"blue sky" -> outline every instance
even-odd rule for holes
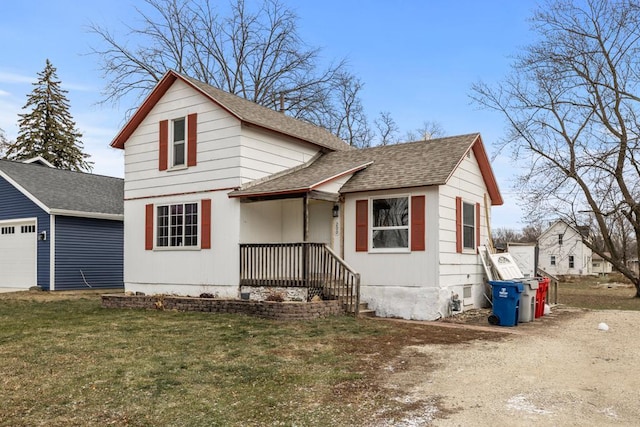
[[[493,145],[504,135],[504,120],[496,113],[478,109],[469,99],[471,85],[480,80],[489,83],[497,82],[510,72],[511,57],[532,40],[527,19],[536,5],[535,1],[493,0],[478,1],[394,0],[337,0],[307,1],[281,0],[298,14],[301,37],[308,45],[322,48],[322,61],[347,57],[351,71],[365,83],[362,96],[364,107],[371,120],[381,111],[389,111],[403,133],[420,127],[424,121],[438,121],[449,135],[480,132],[491,157],[495,154]],[[94,173],[123,177],[123,157],[121,151],[110,148],[109,144],[122,125],[128,105],[112,106],[97,106],[105,82],[99,69],[98,58],[87,54],[92,46],[98,46],[100,41],[86,29],[92,22],[113,30],[118,38],[123,37],[122,22],[134,24],[137,16],[133,8],[146,6],[142,1],[122,0],[93,1],[61,0],[24,0],[5,4],[0,19],[0,126],[11,140],[16,138],[18,116],[47,57],[55,67],[71,105],[71,113],[83,136],[82,141],[94,164]],[[494,207],[492,227],[522,228],[522,215],[516,195],[511,188],[515,175],[521,171],[505,152],[494,158],[492,164],[505,200],[505,206]]]

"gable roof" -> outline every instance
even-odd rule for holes
[[[466,154],[472,149],[477,159],[486,186],[493,205],[501,205],[503,201],[479,134],[475,133],[437,139],[340,152],[333,152],[325,154],[305,167],[292,169],[289,173],[279,174],[255,184],[250,183],[246,186],[230,193],[229,197],[246,197],[303,192],[312,190],[315,186],[352,173],[354,175],[340,188],[340,193],[348,193],[368,191],[396,189],[446,184]]]
[[[46,167],[35,163],[27,163],[4,160],[0,160],[0,176],[6,180],[49,214],[53,214],[123,220],[124,179]]]
[[[117,135],[111,143],[112,147],[123,149],[126,141],[176,80],[180,79],[242,122],[285,135],[310,143],[332,151],[349,150],[353,148],[325,129],[262,106],[199,81],[170,70],[163,77]]]
[[[557,219],[550,224],[549,227],[542,232],[539,237],[538,240],[550,233],[557,225],[562,224],[564,225],[565,229],[570,229],[574,231],[578,235],[582,238],[590,238],[590,226],[575,226],[570,224],[566,220],[562,219]]]

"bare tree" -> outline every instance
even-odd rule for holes
[[[444,129],[440,123],[436,121],[424,121],[422,126],[414,130],[410,130],[405,133],[404,139],[407,141],[418,141],[422,140],[426,141],[432,139],[442,137],[446,135]]]
[[[333,103],[337,106],[333,115],[331,123],[326,127],[339,137],[352,146],[361,148],[369,147],[373,138],[373,134],[369,127],[366,115],[359,97],[359,93],[363,86],[362,82],[349,74],[343,73],[338,79],[332,92],[337,100]]]
[[[330,102],[332,93],[336,88],[345,87],[345,80],[359,89],[359,84],[346,70],[346,61],[339,61],[323,69],[318,66],[319,49],[307,47],[300,38],[297,25],[298,17],[278,0],[264,0],[254,11],[242,0],[230,0],[228,14],[219,14],[214,2],[207,0],[145,0],[146,9],[136,8],[140,26],[128,26],[128,35],[118,38],[106,28],[96,24],[90,25],[90,31],[99,37],[101,47],[93,47],[92,53],[99,56],[101,69],[108,83],[104,91],[104,102],[116,102],[128,95],[134,95],[138,100],[152,88],[167,70],[172,69],[219,88],[275,110],[285,110],[290,115],[323,126],[334,123],[334,118],[341,107]],[[357,91],[352,95],[357,98]]]
[[[386,111],[384,112],[380,112],[378,118],[374,119],[374,124],[379,134],[380,140],[379,145],[388,145],[397,143],[399,140],[397,136],[399,131],[399,129],[396,123],[391,116],[390,112]]]
[[[507,228],[498,228],[493,230],[492,231],[492,239],[494,246],[502,246],[506,247],[508,243],[518,242],[522,239],[522,234],[518,231],[513,229]]]
[[[528,243],[537,242],[539,237],[542,233],[542,225],[536,222],[529,224],[524,227],[521,233],[521,237],[519,242],[524,243]]]
[[[422,126],[416,130],[423,140],[428,140],[445,136],[445,132],[443,127],[440,122],[434,121],[424,121]]]
[[[512,75],[494,87],[481,83],[474,85],[471,97],[482,105],[500,112],[506,119],[509,131],[503,142],[504,146],[512,146],[514,156],[531,165],[530,171],[521,178],[521,188],[528,201],[530,211],[541,210],[549,215],[562,218],[576,228],[590,222],[599,239],[584,242],[636,285],[636,296],[640,298],[640,277],[627,266],[625,251],[616,241],[616,222],[624,224],[619,230],[628,230],[630,238],[636,242],[640,236],[640,165],[639,160],[640,106],[640,6],[636,0],[588,0],[581,2],[558,0],[543,5],[532,17],[533,29],[538,33],[538,41],[524,50],[514,63]],[[637,248],[633,258],[640,257],[636,244],[627,246]]]

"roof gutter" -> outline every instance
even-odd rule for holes
[[[79,211],[60,209],[52,209],[48,212],[52,215],[76,217],[111,220],[120,221],[124,221],[124,214],[114,214],[95,212],[89,212]]]

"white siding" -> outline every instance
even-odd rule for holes
[[[268,243],[303,242],[303,208],[302,199],[286,199],[282,200],[266,201],[241,204],[241,224],[240,243]]]
[[[125,285],[127,290],[149,293],[169,293],[195,295],[205,292],[217,293],[221,296],[237,297],[239,278],[239,242],[302,241],[302,206],[300,201],[291,200],[269,204],[245,204],[242,210],[240,199],[229,199],[226,193],[242,184],[307,162],[319,151],[318,147],[250,126],[243,126],[239,120],[191,87],[178,79],[154,106],[125,144]],[[145,205],[151,203],[168,203],[200,200],[204,198],[212,198],[212,250],[165,250],[145,251],[144,246],[144,231]],[[177,119],[197,112],[197,166],[159,171],[159,121]]]
[[[236,199],[230,199],[224,191],[203,194],[125,201],[125,266],[124,273],[125,287],[127,291],[138,291],[154,294],[160,293],[196,296],[204,292],[216,293],[220,296],[237,297],[239,280],[239,264],[240,202]],[[211,249],[195,250],[173,250],[169,249],[145,250],[145,205],[152,203],[160,204],[198,201],[203,198],[211,198]]]
[[[410,319],[433,319],[438,317],[439,303],[443,298],[439,286],[438,243],[439,238],[438,201],[438,188],[432,187],[405,191],[377,192],[352,194],[346,195],[344,207],[344,250],[346,262],[361,274],[361,299],[369,304],[370,308],[376,310],[377,315],[385,317],[400,317]],[[355,200],[366,199],[373,196],[410,196],[425,195],[426,235],[426,251],[387,253],[355,252]]]
[[[241,146],[241,172],[242,184],[297,166],[310,160],[319,151],[318,147],[292,139],[282,135],[277,135],[249,126],[243,126],[242,131]]]
[[[243,183],[296,166],[309,160],[318,152],[318,147],[247,126],[242,126],[240,122],[223,109],[178,79],[153,108],[125,144],[125,198],[133,198],[240,187]],[[159,122],[187,116],[193,113],[198,113],[197,135],[197,166],[165,171],[158,171],[158,144]]]
[[[485,194],[487,190],[478,165],[472,151],[464,158],[445,186],[440,187],[439,209],[441,221],[440,256],[440,286],[458,294],[462,297],[464,286],[472,285],[472,298],[474,306],[479,307],[484,304],[484,272],[480,258],[475,251],[466,249],[461,253],[456,253],[456,197],[461,197],[464,202],[475,204],[480,203],[480,241],[475,244],[486,244],[488,237],[488,229],[487,225],[490,221],[491,203],[487,196],[489,206],[485,207]]]
[[[345,231],[344,244],[345,260],[361,274],[361,297],[378,315],[387,317],[396,316],[409,319],[431,320],[446,315],[451,293],[456,293],[463,299],[463,288],[471,286],[472,297],[465,299],[466,308],[480,307],[484,305],[484,271],[479,257],[475,251],[456,252],[456,197],[462,197],[463,201],[480,205],[480,243],[486,242],[488,233],[486,213],[491,211],[485,208],[484,195],[487,191],[475,158],[472,153],[464,158],[446,185],[438,187],[427,187],[404,191],[375,192],[347,195],[345,202]],[[355,201],[381,195],[417,195],[426,194],[426,251],[391,253],[355,252]]]

